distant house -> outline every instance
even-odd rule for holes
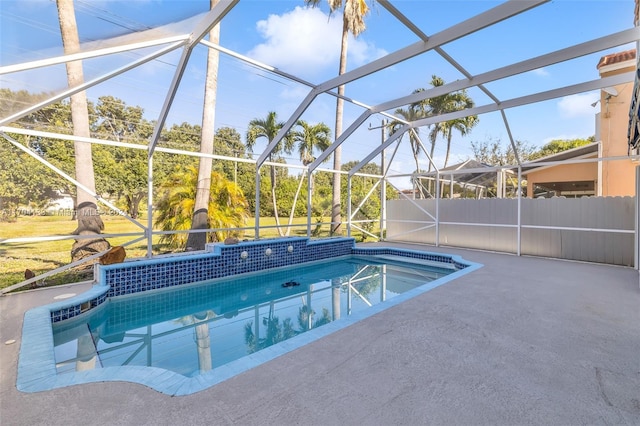
[[[61,197],[51,202],[47,209],[48,211],[53,212],[57,212],[61,210],[74,210],[74,202],[73,198],[68,195],[59,193],[60,196]]]
[[[568,197],[593,196],[597,194],[598,184],[598,174],[599,162],[587,162],[557,165],[544,165],[544,163],[597,158],[599,154],[600,142],[595,142],[590,144],[527,162],[522,169],[522,175],[527,179],[528,197],[539,196],[563,196]]]
[[[639,164],[637,157],[629,157],[628,133],[630,104],[633,90],[633,81],[601,90],[601,98],[595,106],[600,105],[600,111],[596,116],[596,142],[591,144],[527,163],[523,170],[523,175],[527,180],[529,189],[536,187],[552,195],[572,197],[589,195],[606,196],[635,196],[635,169]],[[623,73],[637,71],[636,50],[633,49],[601,57],[597,67],[601,78]],[[579,162],[570,163],[571,160],[594,158],[611,158],[620,157],[617,161]],[[569,161],[569,164],[536,166],[536,164],[560,160]],[[532,198],[534,191],[530,190],[527,195]]]

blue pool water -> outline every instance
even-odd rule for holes
[[[171,371],[185,377],[204,375],[250,355],[357,313],[456,272],[451,266],[432,265],[391,256],[348,256],[279,269],[246,274],[230,279],[220,279],[126,296],[114,297],[97,308],[70,320],[54,323],[53,330],[56,369],[58,374],[123,366],[154,367]]]
[[[114,265],[100,265],[96,272],[96,285],[78,296],[31,309],[25,313],[16,384],[19,391],[34,392],[87,383],[123,381],[141,384],[168,395],[188,395],[205,389],[475,270],[483,266],[452,255],[390,247],[356,247],[353,238],[309,239],[289,236],[289,238],[259,240],[232,245],[215,244],[198,253],[136,260]]]

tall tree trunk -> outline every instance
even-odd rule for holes
[[[197,324],[194,329],[197,347],[199,370],[202,373],[212,370],[212,355],[210,345],[211,345],[209,324],[208,324],[207,319],[209,319],[209,312],[207,311],[193,315],[193,321]]]
[[[430,159],[428,171],[430,172],[432,169],[432,163],[434,160],[433,161],[435,151],[435,147],[437,135],[437,133],[436,132],[436,136],[431,138],[430,143],[431,141],[430,154]]]
[[[419,192],[419,198],[422,199],[427,197],[423,195],[425,191],[422,186],[422,182],[420,178],[419,177],[420,172],[418,155],[415,150],[414,153],[414,159],[416,167],[416,177],[413,178],[414,196],[413,198],[415,199],[415,194],[418,190]]]
[[[446,168],[447,166],[450,154],[450,150],[452,137],[452,129],[450,129],[447,135],[447,143],[446,154],[444,163],[443,168]]]
[[[277,229],[279,236],[284,236],[283,229],[282,231],[281,227],[278,210],[277,206],[276,187],[276,173],[275,166],[270,166],[271,190],[271,194],[273,206],[273,210]]]
[[[144,198],[147,195],[146,192],[136,192],[132,194],[125,196],[127,201],[128,209],[130,215],[133,219],[137,219],[139,215],[139,209],[140,203]]]
[[[105,227],[98,213],[94,195],[78,187],[76,197],[76,214],[78,225],[73,235],[85,235],[100,234]],[[80,46],[74,9],[73,0],[57,0],[58,15],[65,55],[79,52]],[[95,192],[95,181],[92,157],[91,143],[74,142],[75,158],[75,179],[89,190]],[[83,91],[71,96],[70,102],[73,127],[73,135],[83,137],[90,137],[90,133],[86,93]],[[102,251],[109,249],[109,243],[101,238],[75,240],[71,250],[72,262]],[[68,87],[75,87],[84,83],[82,64],[81,60],[66,63]]]
[[[298,185],[296,192],[294,196],[292,207],[290,213],[288,224],[286,231],[285,236],[289,236],[295,212],[295,210],[297,202],[304,180],[304,171],[301,175],[299,184]]]
[[[207,59],[207,67],[201,132],[200,153],[209,155],[213,153],[215,130],[215,111],[217,91],[217,84],[219,61],[219,51],[209,48]],[[196,194],[191,229],[209,229],[208,208],[210,195],[212,164],[212,158],[200,157]],[[189,233],[186,246],[190,250],[204,250],[207,240],[207,232]],[[213,43],[219,43],[220,33],[220,27],[218,23],[209,33],[209,41]],[[211,10],[220,0],[210,0]]]
[[[333,157],[333,167],[334,171],[333,180],[331,227],[331,235],[339,235],[342,231],[341,227],[342,223],[341,214],[341,173],[341,145],[334,150]],[[339,75],[345,74],[346,69],[348,42],[348,30],[346,14],[343,14],[343,24],[340,59],[339,66]],[[337,97],[336,103],[335,141],[341,136],[342,132],[344,101],[341,97]],[[338,86],[338,95],[341,96],[345,94],[345,85]]]
[[[95,369],[96,362],[97,358],[96,347],[91,334],[78,336],[77,345],[76,371],[86,371]]]

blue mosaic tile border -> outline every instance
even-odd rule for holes
[[[89,298],[84,297],[79,299],[75,299],[70,306],[68,302],[59,302],[60,306],[50,312],[51,322],[57,322],[72,318],[88,310],[96,307],[105,302],[108,296],[106,288],[97,288],[97,290],[100,294],[95,297]],[[88,296],[86,293],[81,296]]]
[[[289,237],[238,243],[234,245],[209,244],[204,252],[163,257],[147,260],[139,260],[110,265],[98,265],[96,271],[98,286],[104,288],[105,294],[81,304],[66,304],[51,312],[51,322],[57,322],[72,318],[85,311],[101,304],[109,297],[119,296],[197,282],[313,261],[350,254],[355,246],[355,239],[340,237],[314,240],[304,237]]]
[[[314,240],[293,237],[280,239],[245,242],[234,245],[214,244],[208,245],[205,253],[132,262],[103,266],[98,266],[99,284],[109,286],[108,296],[112,297],[208,280],[318,260],[350,254],[355,245],[354,238],[338,238],[323,240]]]
[[[209,244],[204,252],[199,253],[125,262],[116,265],[97,265],[98,287],[104,290],[99,295],[81,303],[67,303],[51,311],[51,322],[57,322],[72,318],[99,305],[109,298],[203,281],[246,273],[259,271],[347,255],[392,255],[447,264],[459,270],[469,265],[451,255],[392,248],[356,248],[354,239],[341,237],[313,240],[302,236],[239,243],[235,245]]]
[[[410,250],[393,248],[354,248],[351,254],[358,255],[375,255],[379,256],[384,255],[392,255],[435,262],[452,265],[455,269],[460,270],[470,266],[469,264],[464,262],[460,259],[458,260],[455,256],[443,254],[427,252],[419,252]]]

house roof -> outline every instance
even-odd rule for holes
[[[560,163],[567,160],[589,157],[598,153],[598,142],[594,142],[589,144],[540,158],[522,164],[522,173],[525,174],[535,171],[545,167],[555,167],[545,163],[556,162]]]
[[[491,185],[496,179],[496,169],[494,166],[488,165],[472,159],[470,159],[463,162],[455,164],[439,170],[439,173],[442,179],[448,179],[447,172],[456,172],[453,179],[459,184],[463,184],[486,187]],[[437,172],[435,172],[423,173],[422,176],[429,177],[435,177]]]
[[[603,56],[599,61],[596,68],[599,69],[602,67],[635,59],[636,57],[636,50],[634,49],[624,51],[615,53]]]
[[[440,172],[453,171],[461,170],[466,169],[475,169],[492,167],[488,165],[472,159],[470,159],[463,162],[459,163],[440,169]]]

